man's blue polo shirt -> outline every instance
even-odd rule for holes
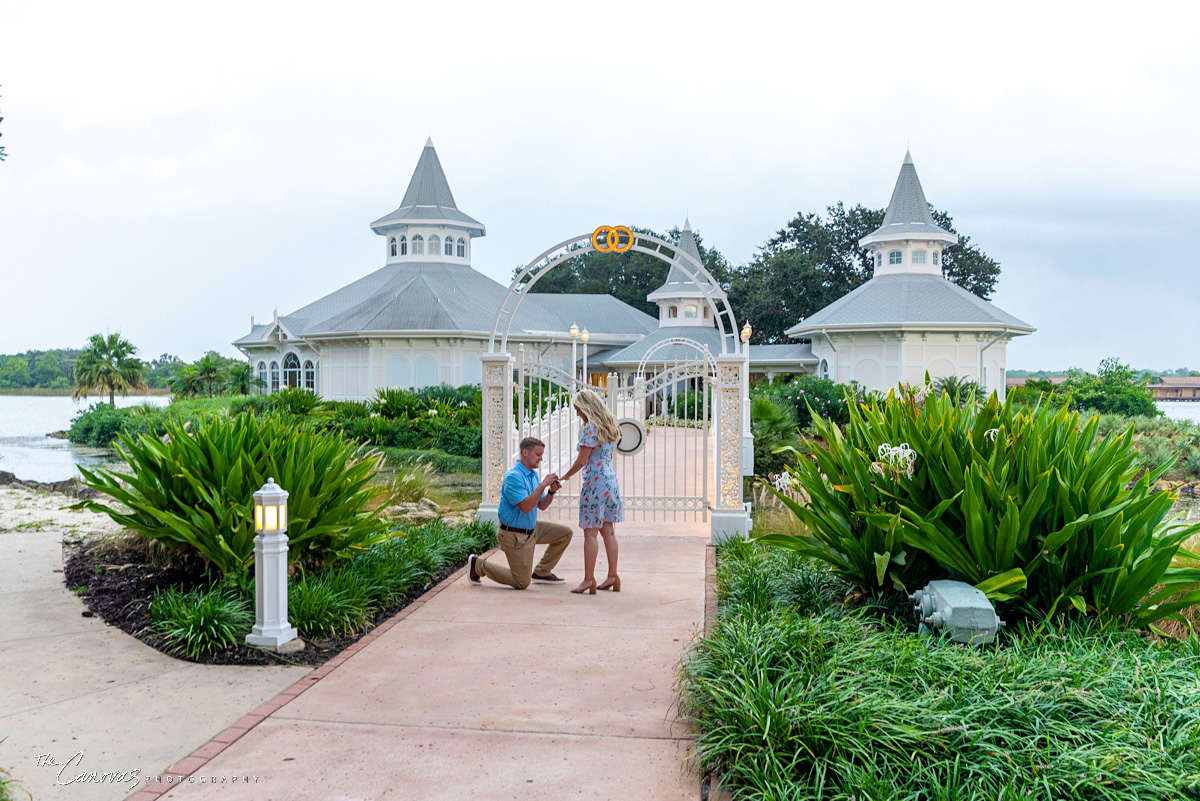
[[[540,481],[537,471],[528,469],[519,460],[503,477],[501,497],[498,512],[498,517],[501,524],[513,528],[532,529],[536,525],[538,509],[536,504],[529,513],[521,512],[516,505],[526,499],[537,487]]]

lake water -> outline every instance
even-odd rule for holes
[[[0,395],[0,470],[10,472],[22,479],[43,482],[59,481],[78,476],[77,465],[91,466],[104,463],[111,457],[111,451],[73,445],[66,440],[49,437],[49,433],[67,429],[78,412],[97,402],[95,398],[77,401],[68,396],[45,397]],[[117,407],[126,407],[148,402],[163,406],[171,399],[167,396],[117,396]]]
[[[112,456],[110,451],[73,445],[65,440],[48,437],[49,433],[67,429],[80,409],[90,407],[96,400],[75,401],[70,397],[0,396],[0,469],[14,474],[22,479],[44,482],[64,480],[78,475],[76,464],[91,466],[104,463]],[[1168,417],[1200,422],[1200,402],[1158,402],[1158,406]],[[169,396],[132,396],[115,399],[120,408],[147,402],[162,405],[169,403]]]

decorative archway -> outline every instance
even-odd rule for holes
[[[726,295],[702,263],[673,243],[620,226],[605,226],[588,233],[566,239],[538,255],[513,279],[494,316],[488,354],[483,355],[483,501],[476,515],[482,520],[497,520],[502,477],[514,458],[514,359],[509,349],[509,338],[515,316],[525,298],[541,278],[566,260],[592,252],[640,252],[679,268],[702,292],[704,305],[712,310],[720,335],[721,353],[708,355],[715,368],[714,395],[714,459],[715,493],[710,516],[712,541],[747,535],[750,527],[750,511],[743,499],[743,476],[753,474],[753,446],[743,380],[748,368],[746,345],[739,338],[739,329]]]
[[[693,339],[685,337],[672,337],[657,343],[647,350],[640,361],[636,371],[636,375],[644,375],[646,365],[653,363],[650,358],[667,347],[676,346],[682,346],[690,348],[698,352],[709,365],[715,368],[715,364],[707,346]]]

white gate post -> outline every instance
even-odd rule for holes
[[[497,522],[503,475],[509,468],[512,456],[509,452],[509,441],[508,430],[513,412],[513,370],[514,358],[508,353],[486,353],[481,358],[483,369],[482,400],[483,408],[482,435],[483,470],[482,485],[482,502],[476,514],[476,520]]]
[[[747,365],[742,354],[723,354],[716,357],[716,385],[714,395],[714,415],[716,419],[715,465],[716,487],[716,503],[711,520],[711,539],[714,544],[728,538],[749,536],[750,524],[749,512],[743,501],[742,451],[743,391],[743,374]]]

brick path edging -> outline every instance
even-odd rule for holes
[[[322,665],[303,677],[271,699],[245,715],[205,744],[158,775],[161,780],[137,790],[125,801],[153,801],[169,791],[205,766],[210,761],[272,714],[302,694],[367,645],[418,609],[467,572],[465,566],[447,577],[393,616],[385,621]]]

